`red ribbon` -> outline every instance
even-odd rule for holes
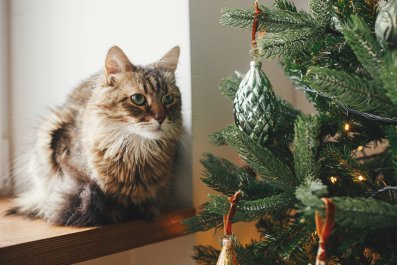
[[[316,259],[316,264],[325,264],[326,258],[326,246],[332,232],[335,222],[335,206],[330,198],[322,198],[322,200],[325,204],[326,210],[326,216],[324,221],[318,211],[315,214],[316,229],[319,237],[319,247]]]
[[[227,215],[224,215],[224,232],[226,236],[230,236],[232,233],[232,224],[231,220],[235,214],[237,209],[236,210],[238,200],[241,195],[241,191],[238,191],[233,195],[228,198],[229,203],[230,201],[230,206],[229,211]]]
[[[255,11],[254,15],[254,19],[252,29],[252,42],[254,43],[256,40],[256,34],[258,26],[258,17],[260,13],[260,10],[258,4],[258,0],[256,0],[254,4]]]

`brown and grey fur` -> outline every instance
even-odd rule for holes
[[[105,63],[105,71],[91,77],[74,90],[64,105],[53,110],[40,126],[35,147],[29,158],[29,164],[22,174],[26,180],[27,189],[16,198],[16,207],[10,212],[43,218],[51,223],[68,225],[83,226],[122,221],[133,216],[150,215],[155,211],[154,202],[157,196],[171,180],[171,173],[176,146],[182,132],[181,95],[174,76],[179,56],[179,47],[174,47],[156,63],[143,67],[132,64],[121,50],[115,46],[109,50]],[[133,103],[130,96],[141,92],[146,98],[146,102],[142,107]],[[170,104],[162,104],[163,95],[174,95],[174,101]]]

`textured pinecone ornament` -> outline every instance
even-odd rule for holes
[[[387,44],[394,47],[397,47],[397,0],[390,0],[380,11],[376,19],[375,28],[375,32],[379,41],[383,44]]]
[[[234,100],[234,112],[235,122],[239,129],[245,132],[253,139],[263,145],[267,139],[269,132],[271,132],[275,125],[279,111],[279,103],[275,95],[269,80],[261,68],[261,62],[253,61],[250,64],[250,69],[243,79],[240,84]]]

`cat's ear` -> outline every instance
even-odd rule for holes
[[[161,59],[157,61],[154,65],[156,68],[160,68],[166,70],[166,71],[175,72],[178,62],[180,54],[180,50],[179,46],[175,46],[164,55]]]
[[[115,75],[121,73],[126,72],[130,72],[135,71],[136,67],[132,64],[128,58],[121,49],[117,46],[114,46],[109,49],[105,62],[105,76],[107,81],[109,85],[113,84],[115,80]]]

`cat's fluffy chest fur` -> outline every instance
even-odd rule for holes
[[[152,203],[160,191],[170,182],[175,150],[182,131],[181,105],[179,88],[175,85],[174,73],[179,55],[179,47],[174,48],[161,59],[155,63],[146,67],[138,67],[132,64],[118,47],[113,47],[109,51],[105,64],[105,73],[94,76],[75,89],[63,106],[54,110],[43,122],[38,132],[37,141],[27,169],[23,172],[27,178],[28,188],[16,198],[16,207],[10,212],[45,218],[50,223],[82,226],[99,224],[109,222],[115,222],[150,211],[153,207]]]
[[[114,128],[110,125],[97,123],[99,119],[94,119],[93,123],[86,121],[82,129],[82,142],[84,150],[88,159],[87,163],[90,175],[97,180],[100,187],[110,196],[117,198],[117,200],[123,203],[127,203],[131,201],[137,204],[147,200],[154,198],[158,190],[164,186],[170,178],[176,144],[176,139],[158,140],[146,139],[141,136],[131,134],[127,128],[122,129]],[[95,134],[90,133],[92,127],[98,128]],[[92,115],[90,114],[84,116],[91,120]]]

